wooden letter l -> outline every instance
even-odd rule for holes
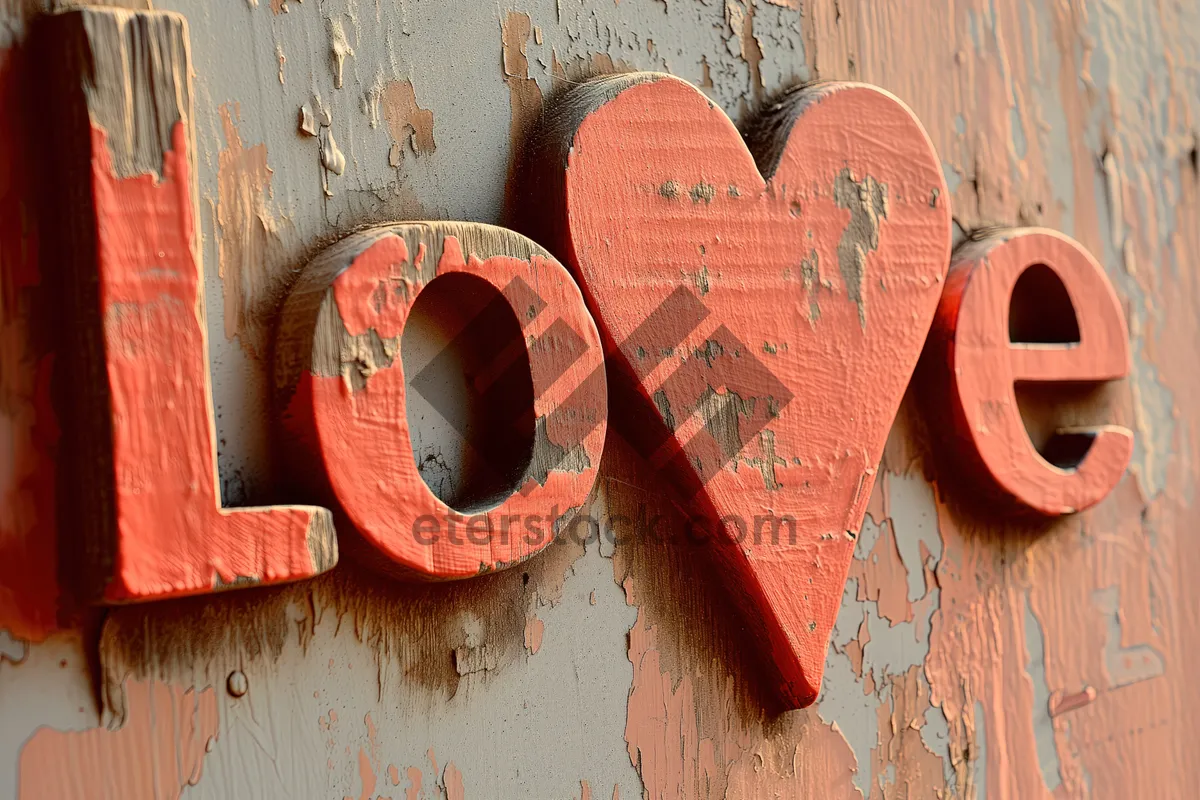
[[[63,411],[63,457],[60,467],[61,529],[64,579],[87,600],[105,602],[140,601],[311,577],[335,564],[337,556],[333,524],[328,510],[310,506],[223,509],[219,493],[198,239],[190,69],[185,21],[178,14],[87,8],[45,18],[40,33],[50,99],[48,164],[53,165],[44,213],[47,272],[60,280],[64,317],[55,380]]]

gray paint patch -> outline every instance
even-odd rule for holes
[[[930,486],[921,479],[888,475],[891,519],[878,523],[868,515],[856,540],[854,559],[866,562],[886,525],[894,526],[896,542],[908,573],[909,598],[914,601],[928,598],[928,604],[914,609],[914,620],[894,625],[879,614],[876,602],[858,600],[858,579],[848,578],[832,634],[822,689],[816,708],[823,721],[836,724],[858,758],[859,767],[854,777],[855,785],[868,796],[874,778],[869,755],[878,744],[878,707],[890,698],[892,679],[923,663],[928,654],[932,616],[938,605],[939,588],[925,585],[924,567],[920,559],[920,543],[925,542],[932,568],[943,553]],[[930,709],[925,718],[933,724],[922,729],[922,739],[933,753],[942,758],[948,784],[953,778],[949,748],[948,725],[939,709]],[[862,673],[873,677],[877,691],[864,695],[863,682],[854,672],[845,648],[855,639],[865,618],[870,639],[863,649]]]
[[[947,161],[942,162],[943,175],[947,185],[949,195],[953,197],[962,181],[962,179],[957,168],[951,163]]]
[[[1176,209],[1182,180],[1191,180],[1177,142],[1191,142],[1191,124],[1166,111],[1169,105],[1157,98],[1198,95],[1200,80],[1190,73],[1181,87],[1173,64],[1174,36],[1180,36],[1194,49],[1200,17],[1200,5],[1188,2],[1179,7],[1186,11],[1170,38],[1150,13],[1118,3],[1100,3],[1095,15],[1088,15],[1086,33],[1096,44],[1088,64],[1094,85],[1109,88],[1096,94],[1097,104],[1085,133],[1091,153],[1113,155],[1114,171],[1103,180],[1097,175],[1095,196],[1101,230],[1111,234],[1100,238],[1103,253],[1096,253],[1125,302],[1133,361],[1129,379],[1134,398],[1134,454],[1130,469],[1148,498],[1159,494],[1167,484],[1169,456],[1178,445],[1174,394],[1150,361],[1146,345],[1148,333],[1163,323],[1161,305],[1152,301],[1158,279],[1135,263],[1135,257],[1180,268],[1173,255],[1178,223]],[[1138,119],[1140,124],[1111,129],[1099,122],[1110,119]],[[1116,189],[1128,201],[1115,209],[1107,198]],[[1155,238],[1150,238],[1143,221],[1156,219]]]
[[[13,664],[19,664],[25,660],[29,649],[29,642],[12,636],[11,631],[0,629],[0,661],[6,660]]]
[[[1053,726],[1049,711],[1049,701],[1050,691],[1046,681],[1044,632],[1030,605],[1027,594],[1024,605],[1024,622],[1027,652],[1029,659],[1026,665],[1026,671],[1031,681],[1034,693],[1032,715],[1039,766],[1047,789],[1052,792],[1062,783],[1061,768],[1056,749]]]
[[[869,695],[864,693],[862,682],[854,672],[844,648],[856,635],[862,620],[864,603],[856,601],[858,580],[851,577],[844,588],[841,606],[832,636],[832,645],[827,652],[826,665],[821,691],[816,704],[816,711],[823,721],[836,726],[848,743],[858,761],[858,768],[852,780],[865,796],[869,794],[872,781],[871,750],[879,745],[877,707],[890,695],[891,685],[876,683],[877,693]],[[860,536],[856,551],[861,547],[864,536]]]
[[[936,505],[933,487],[920,476],[897,475],[889,474],[885,478],[888,482],[889,509],[898,550],[907,572],[909,602],[917,602],[935,587],[926,586],[924,565],[921,561],[920,546],[923,542],[930,557],[929,569],[935,569],[942,554],[942,542],[937,523]]]
[[[848,296],[857,305],[860,324],[865,328],[866,320],[865,299],[862,292],[866,277],[866,261],[867,253],[878,249],[881,220],[888,218],[888,187],[869,175],[857,181],[847,166],[836,177],[833,189],[834,198],[838,206],[850,211],[850,219],[839,241],[837,249],[839,266]]]
[[[948,722],[943,711],[938,707],[932,706],[925,711],[924,722],[920,730],[922,742],[929,751],[941,757],[943,761],[943,778],[946,785],[953,785],[955,778],[954,770],[949,751],[949,729]]]
[[[982,702],[977,700],[974,707],[974,748],[971,754],[972,760],[972,782],[976,790],[975,796],[977,800],[986,800],[987,788],[987,770],[986,755],[987,751],[986,732],[986,717]]]
[[[1011,136],[1013,152],[1017,159],[1023,159],[1026,155],[1028,147],[1024,126],[1020,115],[1020,111],[1018,107],[1014,105],[1010,110],[1010,118]]]
[[[252,659],[243,666],[251,690],[241,701],[222,696],[220,743],[203,761],[203,779],[185,793],[192,800],[249,796],[272,798],[361,796],[364,753],[377,782],[372,795],[404,797],[410,767],[419,772],[425,797],[443,797],[435,789],[449,761],[461,772],[467,797],[495,800],[572,797],[585,779],[598,797],[610,797],[616,785],[621,797],[641,797],[643,786],[629,759],[625,739],[626,703],[634,672],[626,651],[626,637],[638,614],[612,579],[612,564],[593,542],[573,565],[559,601],[534,607],[544,626],[539,649],[531,655],[520,642],[488,638],[487,621],[467,610],[457,620],[464,637],[454,660],[461,678],[452,696],[430,692],[404,672],[397,660],[354,635],[354,624],[317,601],[315,622],[304,644],[292,632],[277,659]],[[388,764],[398,767],[399,785],[388,780]]]
[[[1128,647],[1121,647],[1122,635],[1120,611],[1119,589],[1116,585],[1093,592],[1093,602],[1105,617],[1107,633],[1104,651],[1104,661],[1110,689],[1120,687],[1161,676],[1165,670],[1165,662],[1161,653],[1149,644],[1135,644]]]

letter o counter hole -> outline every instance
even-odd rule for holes
[[[478,512],[497,505],[519,488],[532,460],[535,432],[534,398],[531,368],[520,322],[500,291],[485,279],[466,273],[449,273],[436,277],[421,290],[412,306],[401,340],[401,356],[405,379],[405,411],[411,439],[412,455],[422,480],[441,501],[460,513]]]

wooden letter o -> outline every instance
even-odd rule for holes
[[[1055,465],[1040,454],[1029,437],[1018,408],[1015,387],[1020,382],[1101,382],[1124,378],[1129,368],[1128,330],[1118,299],[1102,268],[1076,241],[1050,230],[1029,229],[1009,232],[966,245],[955,254],[934,326],[934,336],[944,355],[954,427],[969,465],[1005,496],[1043,515],[1062,515],[1085,509],[1102,500],[1121,478],[1132,454],[1132,432],[1120,426],[1063,429],[1056,435],[1074,437],[1084,442],[1083,455],[1072,465]],[[1010,341],[1010,308],[1017,281],[1030,267],[1049,267],[1067,292],[1078,326],[1078,342],[1038,343]]]
[[[599,336],[578,288],[564,267],[531,240],[505,229],[478,223],[398,223],[353,234],[323,252],[308,266],[284,305],[276,350],[276,398],[288,463],[300,483],[324,496],[355,536],[346,551],[368,553],[377,565],[404,576],[437,579],[464,578],[513,565],[543,548],[575,518],[595,483],[607,425],[606,384]],[[428,367],[406,376],[401,355],[402,336],[418,298],[436,278],[488,287],[476,300],[455,294],[455,303],[467,307],[455,338],[470,335],[476,343],[507,323],[525,348],[497,346],[469,379],[490,407],[504,407],[504,422],[475,442],[476,431],[457,427],[483,470],[524,446],[529,464],[501,477],[506,489],[471,508],[455,510],[427,486],[415,462],[406,410],[412,391],[421,392]],[[451,427],[462,425],[451,410],[439,409]],[[528,441],[512,433],[523,425],[531,433]]]

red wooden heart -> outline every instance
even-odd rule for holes
[[[939,159],[916,117],[893,95],[866,85],[834,82],[791,93],[772,109],[751,139],[759,164],[726,114],[692,85],[667,75],[639,74],[606,78],[575,88],[552,110],[551,133],[535,150],[555,168],[539,188],[558,187],[554,231],[541,231],[575,271],[610,345],[619,349],[627,380],[656,428],[640,428],[633,443],[686,487],[693,540],[707,530],[723,530],[722,564],[737,568],[734,594],[746,602],[754,625],[781,677],[780,695],[791,707],[809,705],[818,693],[828,640],[883,446],[937,306],[949,258],[951,215]]]

